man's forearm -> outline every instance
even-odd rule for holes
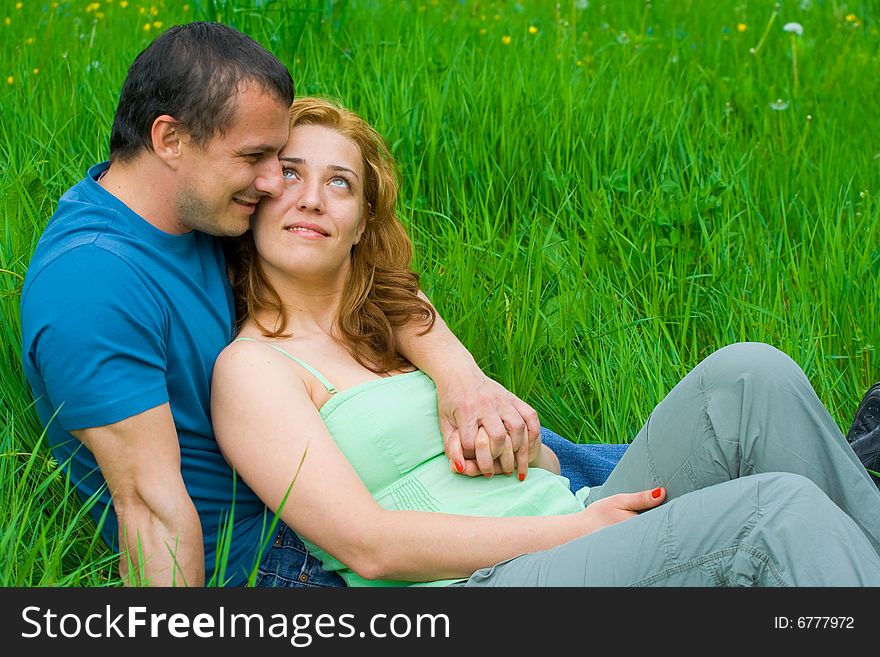
[[[448,376],[460,376],[471,373],[481,376],[482,372],[471,354],[452,332],[438,313],[434,325],[429,332],[422,334],[424,326],[416,322],[412,322],[396,330],[396,336],[401,354],[436,381],[441,380]],[[431,303],[423,293],[419,291],[419,296],[429,303]]]
[[[205,576],[203,539],[200,519],[182,477],[179,442],[169,402],[108,425],[79,430],[72,432],[94,456],[110,491],[119,526],[119,544],[121,551],[120,573],[127,584],[163,586],[203,586]]]
[[[168,514],[157,514],[142,503],[126,504],[119,516],[119,543],[122,549],[120,560],[120,573],[127,586],[204,586],[205,573],[203,536],[198,515],[190,500],[188,507],[172,519]]]

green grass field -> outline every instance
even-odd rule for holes
[[[878,3],[828,0],[761,0],[478,1],[298,2],[45,2],[2,0],[0,11],[0,214],[0,302],[3,316],[0,350],[0,586],[91,586],[120,584],[109,553],[45,446],[20,364],[19,292],[33,248],[60,195],[105,155],[118,92],[130,61],[161,29],[193,19],[222,20],[247,31],[290,66],[298,94],[333,95],[374,123],[388,139],[402,172],[402,216],[414,238],[423,288],[485,371],[538,409],[543,424],[576,441],[626,442],[636,433],[652,408],[685,373],[711,351],[735,341],[765,341],[787,352],[799,363],[844,431],[866,386],[880,378],[880,294],[880,160]],[[802,35],[782,29],[790,21],[803,25]]]

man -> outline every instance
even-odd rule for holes
[[[277,154],[286,142],[294,82],[284,65],[248,36],[221,24],[193,23],[168,29],[135,59],[124,83],[111,132],[109,161],[91,167],[87,177],[64,194],[35,251],[22,293],[23,363],[52,452],[67,469],[82,498],[98,497],[91,511],[109,545],[124,552],[119,568],[125,582],[164,585],[243,584],[257,563],[262,584],[337,585],[342,581],[322,570],[291,531],[268,534],[273,515],[229,468],[215,443],[209,413],[211,372],[216,356],[233,336],[233,309],[219,237],[245,233],[259,199],[281,193],[282,179]],[[450,465],[468,475],[510,472],[531,441],[540,439],[536,412],[485,375],[441,320],[429,334],[409,326],[398,333],[404,354],[437,381]]]

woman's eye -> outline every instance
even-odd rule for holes
[[[282,177],[289,180],[291,179],[295,179],[297,176],[296,172],[292,169],[286,168],[282,168]]]
[[[331,179],[330,184],[334,186],[348,188],[350,187],[350,183],[345,178],[339,177],[335,177]]]

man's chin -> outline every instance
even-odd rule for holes
[[[250,222],[249,218],[234,217],[227,217],[225,221],[211,224],[196,228],[202,232],[217,237],[237,237],[242,235],[250,229]]]

